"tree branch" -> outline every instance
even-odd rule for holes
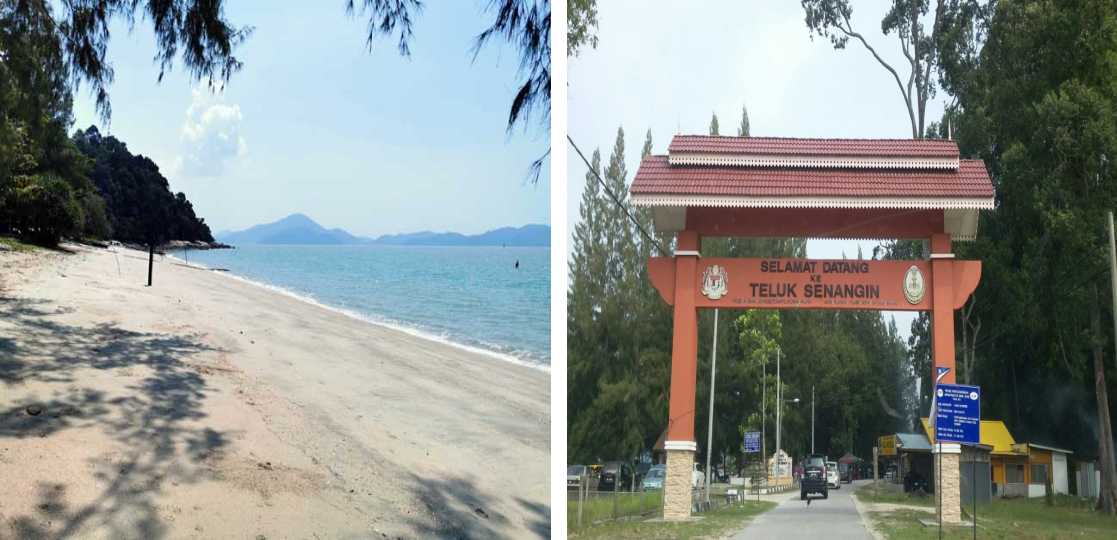
[[[909,93],[905,91],[903,84],[896,70],[882,58],[860,33],[853,31],[851,23],[847,16],[842,15],[847,26],[835,25],[838,29],[849,37],[856,38],[872,55],[893,77],[906,103],[913,131],[913,138],[918,138],[918,134],[916,134],[916,122],[912,108],[911,98]]]

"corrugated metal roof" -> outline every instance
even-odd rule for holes
[[[927,437],[921,433],[897,433],[898,442],[902,451],[917,451],[930,452],[932,447]]]

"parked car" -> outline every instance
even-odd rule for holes
[[[844,483],[850,483],[853,481],[855,470],[852,464],[844,463],[839,463],[838,467],[839,469],[840,481]]]
[[[586,478],[588,484],[588,476],[590,472],[590,469],[584,465],[569,465],[567,471],[567,489],[579,489],[582,485],[583,478]]]
[[[636,481],[635,472],[631,465],[626,462],[618,461],[614,461],[605,464],[602,468],[599,482],[598,489],[602,491],[627,491],[638,485]]]
[[[694,463],[692,466],[692,488],[697,488],[705,486],[705,474],[698,469],[698,464]]]
[[[662,489],[665,478],[666,466],[664,465],[653,465],[648,470],[642,481],[642,490],[658,490]]]
[[[828,487],[835,489],[841,489],[840,477],[837,463],[832,461],[826,461],[826,475]]]
[[[646,476],[648,472],[653,466],[653,464],[649,462],[641,462],[636,465],[635,470],[636,476],[642,481]]]
[[[826,455],[812,454],[806,457],[803,462],[803,475],[800,482],[801,492],[801,500],[806,500],[808,495],[816,493],[821,494],[824,499],[828,498],[827,465]]]

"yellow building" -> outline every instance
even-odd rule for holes
[[[1020,448],[1003,422],[995,420],[981,420],[980,443],[991,448],[990,455],[990,472],[993,485],[993,497],[1011,496],[1024,497],[1029,495],[1029,453]],[[932,432],[927,418],[922,418],[922,425],[929,439],[933,440]]]
[[[1069,494],[1067,457],[1074,453],[1070,450],[1034,443],[1020,443],[1014,445],[1014,450],[1023,455],[1027,455],[1027,465],[1024,469],[1024,481],[1027,485],[1027,497],[1040,497],[1045,495],[1047,482],[1051,483],[1054,493],[1059,494]]]

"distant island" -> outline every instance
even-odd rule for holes
[[[327,229],[304,214],[296,213],[271,223],[257,225],[244,230],[219,232],[216,236],[219,241],[230,244],[293,245],[393,245],[457,246],[509,246],[548,247],[550,243],[550,226],[541,224],[531,224],[520,227],[503,227],[475,235],[465,235],[458,233],[424,231],[404,234],[384,235],[374,239],[354,235],[340,228]]]

